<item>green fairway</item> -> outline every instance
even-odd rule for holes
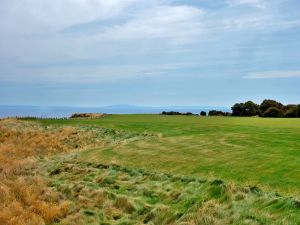
[[[300,196],[300,119],[275,119],[253,118],[218,117],[174,116],[150,115],[110,115],[101,119],[39,120],[43,125],[75,125],[110,128],[131,132],[146,133],[154,135],[149,138],[112,145],[108,147],[86,150],[81,155],[80,160],[89,162],[108,163],[114,162],[122,166],[128,166],[134,168],[142,168],[153,171],[182,175],[198,176],[219,178],[228,181],[262,187],[267,190]]]

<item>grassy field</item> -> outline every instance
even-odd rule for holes
[[[300,224],[300,166],[300,119],[277,119],[210,117],[143,115],[111,115],[100,119],[74,119],[70,120],[60,119],[0,120],[0,224],[9,225],[38,225],[42,224],[57,225],[129,225],[135,224],[162,225],[196,225],[257,224],[296,225]]]
[[[274,119],[254,118],[200,117],[145,115],[113,115],[97,120],[42,120],[43,125],[76,125],[98,127],[105,127],[130,131],[155,134],[154,138],[143,140],[86,151],[81,156],[81,160],[106,163],[115,162],[120,165],[148,169],[153,171],[184,175],[214,177],[238,183],[262,187],[274,191],[300,196],[300,119]]]

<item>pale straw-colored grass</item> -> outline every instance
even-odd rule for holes
[[[42,156],[48,156],[55,153],[65,152],[74,148],[74,143],[81,145],[82,140],[86,136],[80,134],[73,128],[68,127],[60,129],[47,129],[33,122],[26,122],[13,119],[0,120],[0,225],[32,225],[49,224],[62,218],[68,213],[68,203],[62,199],[59,194],[52,191],[44,180],[30,173],[34,170],[36,158]]]

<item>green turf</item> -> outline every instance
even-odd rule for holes
[[[39,120],[45,125],[76,125],[119,129],[127,132],[133,132],[154,134],[149,138],[126,142],[105,148],[93,149],[83,152],[80,157],[81,161],[108,163],[114,162],[120,165],[138,168],[142,168],[152,171],[183,175],[214,177],[238,183],[258,186],[275,191],[300,197],[300,119],[278,119],[256,118],[214,117],[174,116],[147,115],[111,115],[101,119],[47,120]]]

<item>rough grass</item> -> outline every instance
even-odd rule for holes
[[[65,153],[73,150],[105,146],[109,143],[115,145],[123,141],[129,142],[144,137],[149,136],[149,134],[135,134],[109,129],[95,129],[91,127],[86,128],[43,126],[37,123],[31,122],[21,121],[14,119],[0,120],[0,225],[29,225],[50,224],[63,218],[69,213],[69,203],[68,199],[63,199],[59,193],[49,189],[48,184],[42,177],[36,175],[36,163],[37,159],[42,159],[47,160],[52,155]]]
[[[62,200],[59,194],[51,191],[45,182],[41,178],[24,176],[20,176],[12,178],[1,177],[0,190],[0,224],[7,225],[19,225],[30,224],[34,225],[47,224],[51,223],[64,217],[68,212],[69,206],[68,202]]]
[[[73,202],[72,214],[63,219],[59,224],[104,224],[162,224],[198,225],[253,224],[270,224],[281,225],[286,224],[295,225],[300,223],[300,208],[297,200],[280,196],[274,193],[266,193],[256,187],[240,187],[231,183],[227,184],[220,180],[207,180],[196,177],[178,176],[162,173],[155,173],[139,169],[123,167],[113,164],[108,165],[93,163],[85,163],[77,160],[74,156],[57,159],[47,166],[42,162],[42,173],[47,174],[51,186],[65,197]]]
[[[0,224],[6,225],[41,224],[48,224],[60,219],[66,215],[68,210],[68,203],[61,199],[60,195],[54,192],[49,189],[46,182],[41,178],[32,174],[35,167],[35,162],[38,157],[50,156],[50,155],[69,151],[75,147],[80,147],[84,146],[89,135],[88,133],[78,132],[74,128],[68,127],[57,129],[47,129],[35,123],[29,122],[22,122],[12,119],[0,120]]]
[[[39,224],[50,223],[64,216],[67,212],[68,207],[67,202],[61,200],[58,194],[53,192],[48,188],[46,183],[40,178],[26,175],[26,171],[33,168],[36,156],[49,155],[56,152],[66,151],[69,148],[64,143],[64,139],[69,137],[73,129],[65,129],[54,132],[45,132],[37,124],[26,122],[21,122],[14,120],[1,120],[0,123],[0,207],[0,224],[8,225]]]

